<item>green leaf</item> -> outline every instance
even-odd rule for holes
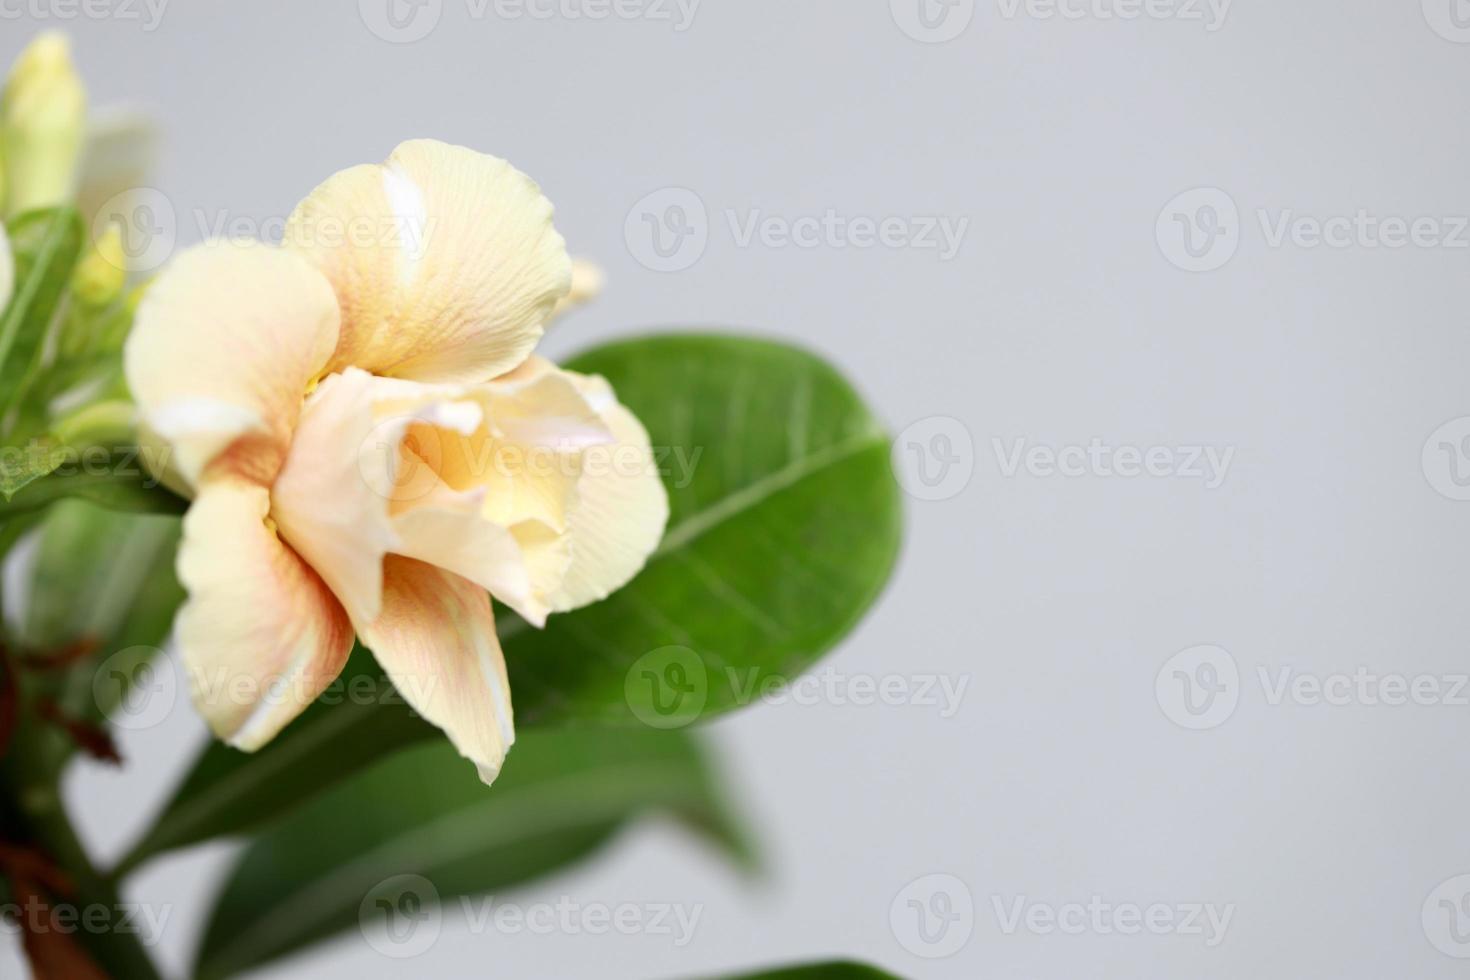
[[[897,976],[867,965],[850,962],[834,962],[786,968],[765,972],[743,975],[729,980],[900,980]]]
[[[45,342],[84,242],[83,222],[74,208],[64,207],[25,213],[6,226],[14,255],[16,289],[11,303],[0,317],[0,422],[6,419],[23,399],[34,378],[45,349]]]
[[[51,475],[29,482],[7,500],[0,502],[0,520],[36,511],[64,499],[85,500],[105,509],[129,513],[180,515],[187,509],[187,502],[164,487],[144,470],[136,453],[116,452],[95,460],[85,461],[74,466],[70,458]]]
[[[710,718],[737,706],[769,679],[793,679],[843,636],[877,596],[892,569],[900,533],[899,495],[889,470],[887,439],[853,390],[835,371],[810,354],[765,341],[681,335],[621,343],[586,354],[570,366],[605,375],[648,428],[654,445],[665,449],[672,514],[665,542],[638,579],[600,604],[553,618],[543,632],[503,613],[499,632],[508,662],[518,729],[574,723],[671,727]],[[255,827],[393,749],[438,734],[395,698],[345,698],[337,687],[255,755],[243,755],[217,743],[207,747],[157,824],[118,867],[123,874],[166,850]],[[392,691],[370,658],[358,651],[344,681]],[[694,689],[672,703],[653,685],[672,675]],[[506,772],[520,763],[513,751]]]
[[[97,655],[69,676],[62,704],[69,716],[99,719],[111,711],[126,693],[124,681],[137,675],[133,668],[148,659],[167,639],[175,612],[185,596],[174,572],[174,559],[182,527],[177,518],[116,514],[79,501],[66,501],[46,513],[30,575],[29,597],[22,634],[26,646],[38,651],[57,650],[85,641],[97,645]],[[93,683],[98,662],[106,663],[117,683]]]
[[[499,892],[563,867],[595,850],[631,819],[649,812],[698,813],[722,808],[700,746],[683,733],[577,733],[528,733],[516,745],[517,765],[507,767],[493,788],[480,785],[447,742],[437,742],[401,753],[323,795],[256,839],[239,858],[212,912],[198,956],[196,975],[204,980],[229,977],[364,923],[359,917],[376,914],[372,897],[404,875],[418,876],[417,898],[425,901]],[[333,764],[325,755],[317,765]]]
[[[36,481],[51,475],[68,460],[68,449],[50,439],[39,439],[24,447],[0,447],[0,496],[7,502],[11,501],[17,493]]]
[[[763,684],[795,679],[851,630],[882,590],[895,562],[901,534],[901,508],[889,461],[889,439],[854,390],[832,367],[808,353],[778,343],[732,337],[681,335],[620,342],[577,357],[567,367],[608,377],[621,400],[644,422],[667,470],[672,515],[663,543],[638,578],[607,600],[565,616],[553,616],[544,631],[521,630],[506,645],[518,721],[523,724],[594,721],[602,723],[672,725],[710,718],[747,703]]]
[[[417,716],[381,673],[369,652],[358,646],[340,678],[283,734],[256,755],[247,755],[218,742],[210,741],[161,815],[113,873],[121,877],[159,853],[218,836],[251,832],[330,786],[415,743],[444,737],[440,731]],[[518,767],[522,745],[512,749]]]

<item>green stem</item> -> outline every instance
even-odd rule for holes
[[[0,842],[35,850],[67,878],[73,892],[51,897],[53,901],[66,902],[76,913],[76,931],[70,935],[108,976],[124,980],[159,980],[160,976],[136,932],[120,929],[123,909],[114,881],[98,871],[76,833],[60,796],[60,775],[69,754],[66,736],[37,716],[33,696],[36,692],[19,671],[11,672],[11,681],[16,684],[17,722],[10,743],[0,758]],[[0,522],[0,573],[10,550],[39,517],[38,513]],[[4,601],[0,595],[0,646],[8,643],[3,615]],[[87,928],[87,922],[98,922],[95,910],[103,910],[103,928]]]
[[[57,767],[50,761],[65,757],[56,744],[58,736],[40,726],[22,702],[20,722],[0,770],[0,812],[6,816],[0,829],[15,842],[38,850],[71,881],[73,893],[59,898],[76,910],[77,930],[71,935],[109,976],[125,980],[159,980],[159,975],[136,932],[119,929],[122,905],[114,883],[96,870],[72,825],[60,797]],[[105,928],[87,928],[88,915],[100,915],[92,910],[105,910]]]

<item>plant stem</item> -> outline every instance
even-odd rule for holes
[[[70,822],[59,793],[59,774],[49,760],[65,757],[54,743],[56,736],[38,726],[38,719],[25,708],[7,756],[0,767],[0,829],[17,843],[34,847],[71,881],[73,893],[59,898],[76,912],[74,938],[108,975],[123,980],[159,980],[159,975],[135,932],[119,929],[123,909],[114,884],[96,870]],[[93,909],[105,910],[104,928],[87,928]]]

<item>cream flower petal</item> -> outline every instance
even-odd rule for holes
[[[256,482],[270,483],[284,458],[305,389],[323,370],[337,342],[339,318],[335,297],[323,276],[298,256],[259,244],[237,241],[198,246],[182,254],[146,293],[124,351],[127,380],[140,409],[141,421],[173,448],[169,464],[193,487],[210,464],[244,474]]]
[[[396,544],[389,517],[392,482],[398,470],[399,446],[411,420],[405,416],[380,428],[373,409],[373,378],[360,370],[328,376],[306,401],[287,457],[272,488],[272,513],[284,538],[321,575],[355,621],[371,621],[380,613],[383,558]]]
[[[514,368],[532,351],[554,307],[570,288],[571,266],[562,237],[552,228],[552,207],[535,183],[503,160],[429,139],[402,143],[384,164],[353,167],[328,179],[297,207],[287,224],[283,244],[314,262],[334,285],[343,313],[343,330],[332,367],[357,366],[376,374],[436,382],[478,382]]]
[[[513,716],[505,664],[496,633],[488,595],[478,586],[458,576],[417,561],[394,556],[385,561],[385,588],[382,614],[371,624],[358,624],[359,633],[411,708],[444,731],[461,755],[474,762],[483,782],[491,784],[514,740]]]
[[[441,483],[435,492],[394,518],[394,530],[399,540],[393,551],[398,554],[426,562],[474,582],[534,625],[543,626],[550,609],[547,596],[559,585],[570,559],[569,549],[563,546],[561,536],[549,535],[544,543],[483,518],[484,491],[456,492]]]
[[[553,312],[553,317],[557,317],[575,308],[591,302],[600,295],[605,285],[606,275],[602,267],[589,260],[574,257],[572,264],[570,287],[569,291],[558,303]]]
[[[650,445],[648,433],[633,413],[618,403],[605,379],[548,368],[574,381],[597,409],[616,439],[612,445],[589,449],[583,459],[583,472],[577,488],[577,504],[570,516],[568,536],[572,546],[572,560],[560,589],[550,600],[554,611],[568,611],[604,598],[633,578],[642,568],[662,538],[669,514],[668,499]]]
[[[11,248],[4,227],[0,224],[0,312],[4,311],[8,304],[12,294],[14,285],[14,264]]]
[[[190,674],[196,705],[217,735],[236,748],[252,752],[265,744],[308,706],[339,674],[353,646],[353,631],[344,610],[317,575],[265,523],[271,502],[266,488],[237,480],[210,480],[186,514],[178,565],[180,579],[190,596],[177,618],[176,638]]]

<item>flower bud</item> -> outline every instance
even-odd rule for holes
[[[118,225],[113,222],[86,252],[74,271],[71,286],[73,294],[83,305],[93,308],[107,307],[121,295],[127,280],[126,262],[121,231]]]
[[[3,163],[6,214],[14,214],[64,203],[72,195],[85,126],[86,94],[71,59],[69,40],[59,32],[46,32],[34,39],[15,63],[0,100],[0,159]]]

